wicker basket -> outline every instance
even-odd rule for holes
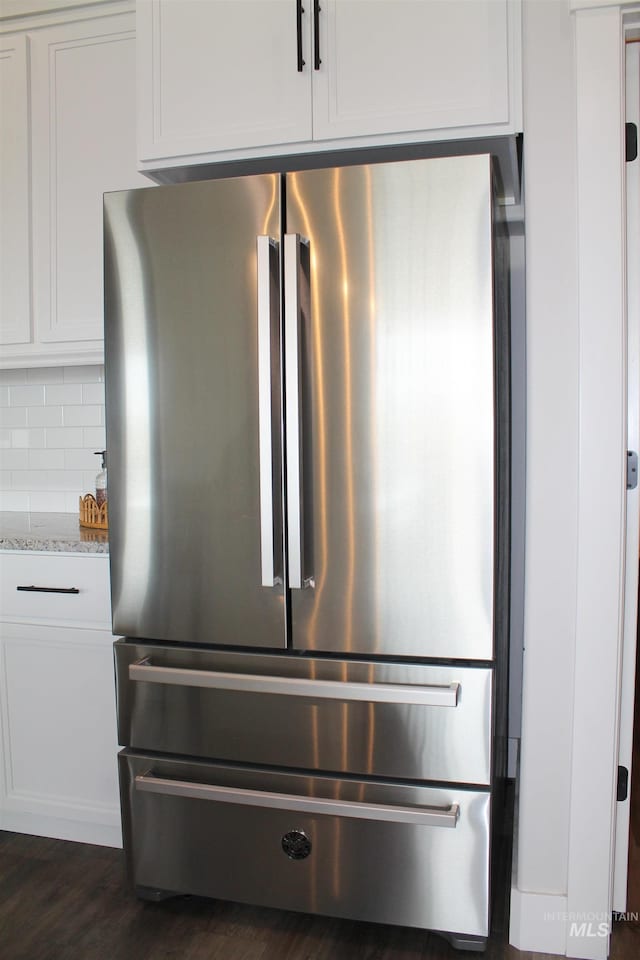
[[[99,507],[93,494],[88,494],[79,499],[80,526],[104,530],[108,529],[108,503],[106,501]]]

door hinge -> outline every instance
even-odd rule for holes
[[[638,137],[636,124],[628,121],[625,126],[626,141],[625,158],[627,162],[634,161],[638,155]]]
[[[637,452],[627,450],[627,478],[626,485],[628,490],[636,489],[638,482],[638,456]]]
[[[626,800],[628,796],[628,789],[629,773],[627,768],[623,766],[618,766],[617,791],[617,801],[621,802]]]

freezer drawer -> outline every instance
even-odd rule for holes
[[[488,933],[490,792],[453,787],[437,789],[349,779],[304,776],[180,760],[163,760],[125,750],[119,755],[125,843],[132,883],[148,896],[150,890],[185,893],[348,918],[428,928],[480,937]]]
[[[115,645],[118,694],[119,741],[122,746],[211,759],[392,778],[491,784],[492,668],[338,661],[331,659],[218,652],[117,641]]]

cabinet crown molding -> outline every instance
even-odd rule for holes
[[[0,33],[29,30],[72,21],[135,12],[135,0],[0,0]]]

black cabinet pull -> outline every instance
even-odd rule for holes
[[[305,65],[305,62],[303,58],[302,35],[302,14],[304,13],[304,9],[302,5],[302,0],[297,0],[296,5],[296,20],[297,42],[297,71],[302,72]]]
[[[320,4],[320,0],[314,0],[314,70],[318,71],[322,62],[320,56],[320,35],[319,16],[321,9]]]
[[[16,589],[23,592],[31,592],[63,594],[79,594],[80,590],[75,587],[62,588],[50,587],[44,587],[32,585],[18,585]]]

